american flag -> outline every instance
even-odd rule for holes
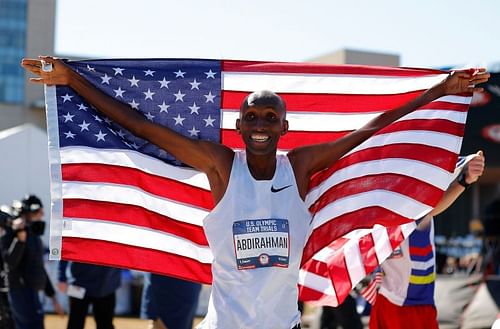
[[[149,271],[210,284],[212,255],[202,228],[202,220],[214,206],[206,176],[180,163],[164,151],[133,135],[96,111],[83,99],[67,86],[46,87],[52,198],[50,258],[110,265]],[[102,60],[67,62],[70,66],[99,89],[143,114],[147,118],[192,138],[208,139],[238,149],[245,147],[234,128],[241,101],[251,90],[268,89],[279,93],[287,103],[290,132],[281,139],[279,146],[282,153],[301,145],[334,140],[359,127],[375,116],[405,103],[445,77],[446,72],[433,70],[289,63],[178,59],[156,60]],[[311,233],[304,250],[302,267],[298,284],[302,298],[334,306],[341,302],[356,283],[377,267],[414,228],[413,220],[431,210],[449,184],[461,143],[470,94],[443,97],[402,118],[350,152],[330,168],[312,178],[306,202],[312,213]]]

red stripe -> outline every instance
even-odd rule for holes
[[[287,111],[321,112],[352,113],[361,113],[385,111],[396,108],[412,100],[422,93],[422,91],[416,91],[401,94],[377,95],[331,94],[318,94],[284,93],[278,94],[285,100]],[[245,97],[249,94],[248,92],[234,91],[222,91],[223,96],[221,108],[227,110],[238,110]]]
[[[72,261],[120,267],[156,273],[207,284],[210,284],[212,280],[211,273],[211,266],[206,264],[201,263],[189,258],[156,250],[121,244],[98,240],[64,237],[62,241],[62,259]]]
[[[405,144],[392,144],[384,146],[379,146],[366,149],[353,153],[337,161],[330,167],[316,175],[312,178],[309,186],[309,190],[317,186],[329,177],[336,171],[342,168],[345,168],[353,164],[368,161],[392,158],[396,158],[420,161],[439,167],[450,172],[454,170],[457,158],[455,153],[439,148],[431,146],[415,144]]]
[[[401,194],[428,205],[433,206],[441,198],[443,191],[436,187],[412,177],[390,173],[388,174],[370,175],[354,178],[333,186],[323,193],[309,209],[311,213],[315,214],[322,209],[331,203],[342,198],[361,193],[376,190],[385,190]]]
[[[401,226],[394,226],[390,227],[387,227],[386,229],[388,233],[389,239],[391,246],[391,247],[394,251],[405,239],[405,237],[401,228]]]
[[[299,290],[299,300],[305,302],[309,301],[310,302],[315,302],[324,305],[335,307],[339,304],[335,296],[330,296],[325,294],[321,292],[299,284],[298,286]]]
[[[410,246],[409,250],[410,252],[410,254],[418,256],[427,256],[433,253],[432,245],[429,245],[425,247],[420,247]]]
[[[333,258],[328,261],[328,266],[330,275],[337,297],[339,303],[342,303],[343,299],[347,296],[352,288],[351,284],[351,280],[348,272],[345,258],[342,252],[342,256],[337,257]]]
[[[379,263],[374,246],[375,244],[372,235],[368,234],[360,238],[358,244],[363,264],[365,268],[365,273],[370,273],[374,271],[378,267]]]
[[[147,173],[137,169],[113,165],[84,163],[86,164],[62,164],[62,177],[64,181],[102,182],[134,186],[154,195],[202,208],[209,210],[213,208],[213,200],[210,191],[206,190],[163,177]]]
[[[462,112],[467,112],[468,108],[469,108],[469,104],[454,103],[441,101],[435,101],[430,103],[429,103],[419,108],[420,109],[433,109],[450,110]]]
[[[429,69],[389,67],[366,66],[350,65],[337,65],[313,63],[271,62],[251,61],[222,60],[222,71],[228,72],[279,73],[294,73],[317,74],[337,74],[360,75],[400,76],[401,77],[419,77],[447,73],[446,71],[433,70]]]
[[[387,226],[392,226],[411,222],[412,220],[381,207],[375,206],[368,207],[344,214],[328,221],[313,231],[308,240],[304,249],[302,260],[303,265],[317,252],[334,240],[343,236],[354,229],[371,228],[376,224]]]
[[[333,141],[345,135],[350,132],[316,132],[294,131],[289,131],[286,135],[282,136],[278,144],[278,148],[282,150],[289,150],[301,146]],[[227,146],[232,148],[243,149],[245,148],[241,135],[234,130],[222,129],[221,134],[222,143]]]
[[[67,218],[79,218],[93,220],[103,220],[154,229],[160,231],[181,237],[203,246],[209,246],[202,227],[179,221],[167,217],[138,206],[99,201],[80,199],[63,199],[63,216]]]

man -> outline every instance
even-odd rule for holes
[[[410,102],[392,111],[386,112],[371,121],[363,127],[333,142],[307,146],[292,150],[286,155],[277,155],[277,145],[280,137],[288,132],[285,103],[279,96],[269,91],[255,92],[246,97],[240,108],[240,116],[235,125],[245,144],[246,152],[236,152],[226,146],[208,141],[190,139],[162,126],[151,122],[128,106],[100,92],[82,77],[74,72],[61,61],[50,57],[40,58],[54,67],[50,73],[42,70],[42,60],[24,59],[22,66],[39,77],[31,81],[51,85],[67,85],[75,90],[92,105],[111,119],[137,136],[145,139],[173,155],[180,161],[206,174],[216,206],[204,220],[204,230],[214,257],[212,265],[213,283],[207,316],[198,328],[300,328],[300,313],[297,308],[297,284],[302,251],[308,235],[311,216],[304,202],[310,179],[316,173],[328,167],[345,154],[381,129],[419,107],[445,95],[481,90],[474,85],[487,81],[489,74],[482,69],[472,74],[464,71],[457,72]],[[257,235],[267,241],[273,241],[273,246],[256,247],[253,242]],[[261,251],[257,261],[254,252],[257,248]]]
[[[69,296],[69,316],[67,329],[83,329],[90,304],[91,305],[97,329],[114,329],[113,320],[116,301],[115,291],[119,288],[121,281],[121,270],[116,268],[102,266],[75,262],[60,261],[58,268],[58,289]],[[70,266],[71,275],[69,285],[66,273],[68,263]]]
[[[482,174],[484,169],[484,157],[481,150],[468,163],[455,181],[451,184],[438,204],[433,210],[418,222],[417,228],[381,266],[384,275],[381,284],[379,292],[371,313],[370,322],[370,329],[397,329],[409,328],[409,323],[413,329],[438,329],[437,316],[434,300],[435,258],[433,217],[444,211],[463,193],[468,186],[476,182]]]
[[[14,210],[19,213],[19,217],[13,221],[12,226],[2,238],[2,245],[5,253],[4,258],[8,268],[9,299],[15,323],[17,329],[44,329],[44,316],[43,307],[39,298],[39,291],[44,290],[46,295],[51,298],[56,312],[60,314],[64,313],[56,298],[54,289],[48,277],[44,267],[44,249],[41,238],[45,228],[43,205],[40,199],[32,194],[19,201],[14,203]]]

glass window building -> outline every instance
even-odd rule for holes
[[[25,57],[27,28],[27,0],[0,0],[0,103],[14,103],[19,104],[23,103],[24,97],[24,71],[20,66],[20,59]]]

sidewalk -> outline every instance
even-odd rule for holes
[[[115,317],[113,322],[115,329],[146,329],[148,321],[143,319],[122,317]],[[66,329],[67,320],[67,316],[61,316],[50,314],[45,314],[45,328],[50,329]],[[84,329],[96,329],[95,323],[93,317],[88,316],[86,320]],[[199,323],[201,319],[195,319],[195,324]]]

